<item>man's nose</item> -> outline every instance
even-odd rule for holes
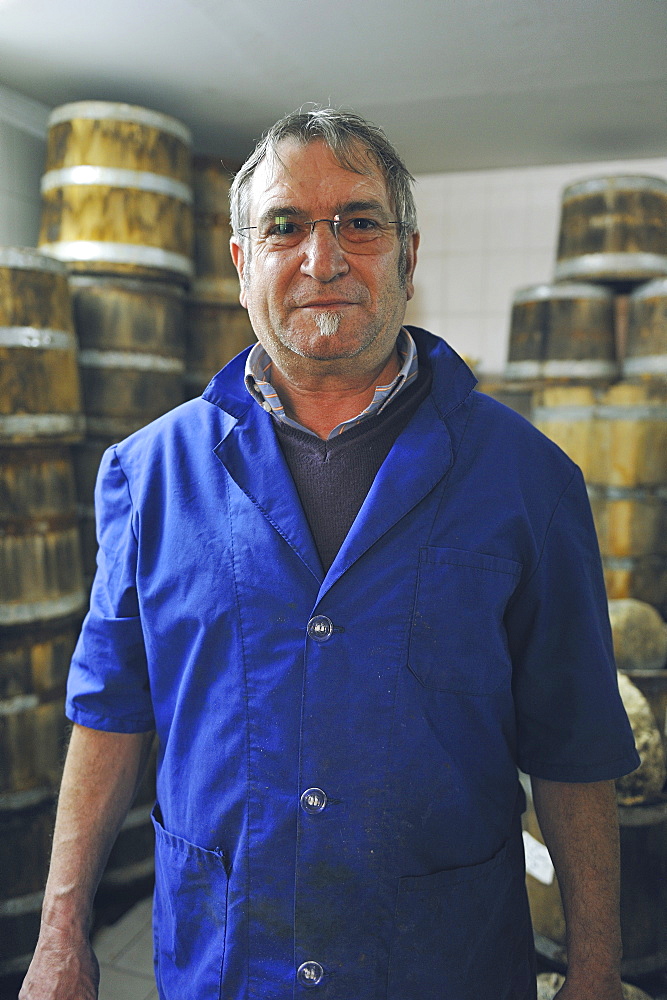
[[[332,222],[327,219],[320,219],[311,224],[311,234],[303,241],[303,259],[301,265],[301,272],[310,276],[321,282],[327,282],[349,271],[349,265],[336,237]]]

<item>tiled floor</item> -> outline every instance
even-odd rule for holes
[[[115,924],[100,931],[94,939],[94,946],[100,965],[101,979],[100,983],[99,1000],[159,1000],[153,972],[151,916],[152,899],[148,898],[137,904]]]

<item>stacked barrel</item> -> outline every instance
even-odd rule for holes
[[[30,249],[0,247],[0,977],[26,970],[38,933],[42,893],[47,872],[55,797],[59,783],[65,736],[64,697],[67,671],[87,601],[82,572],[71,445],[84,435],[71,300],[65,266]]]
[[[667,182],[659,178],[623,176],[593,179],[572,185],[564,191],[554,297],[575,286],[592,302],[595,296],[607,296],[606,315],[599,314],[597,339],[578,322],[568,328],[573,363],[555,372],[552,366],[557,345],[547,335],[539,346],[550,355],[542,364],[542,388],[533,398],[535,423],[565,449],[583,469],[590,493],[602,553],[608,592],[611,598],[632,597],[652,603],[667,615],[667,313],[667,277],[667,254]],[[526,346],[519,327],[513,326],[508,371],[516,377],[519,352]],[[604,338],[608,355],[603,360],[599,349]],[[604,361],[609,366],[606,379],[600,363]]]
[[[45,261],[54,258],[68,273],[74,323],[79,345],[78,357],[86,435],[74,448],[74,465],[85,582],[89,585],[94,574],[97,550],[94,519],[94,484],[103,450],[182,402],[186,328],[186,292],[193,273],[193,223],[190,132],[174,118],[146,108],[117,103],[85,101],[58,107],[50,116],[45,171],[42,180],[42,218],[38,245]],[[154,865],[150,810],[155,795],[154,774],[151,768],[112,851],[102,882],[100,898],[112,901],[119,891],[129,900],[148,886]]]
[[[186,354],[186,393],[189,398],[201,394],[212,376],[239,352],[256,340],[246,311],[239,303],[239,282],[229,249],[230,236],[229,197],[230,175],[220,160],[202,156],[193,158],[193,171],[195,234],[195,274],[187,309],[188,316]]]
[[[667,507],[667,181],[653,177],[619,176],[594,178],[565,188],[554,282],[518,291],[513,302],[506,394],[522,399],[531,419],[581,466],[588,488],[603,561],[622,695],[631,721],[642,764],[638,771],[617,783],[621,837],[622,920],[625,975],[640,976],[667,967],[667,745]],[[538,865],[528,873],[528,889],[539,952],[557,965],[565,965],[565,925],[557,884],[548,864]],[[532,805],[525,816],[530,851],[539,853],[541,837]]]
[[[94,573],[96,552],[94,526],[93,489],[99,461],[106,447],[131,433],[182,401],[185,346],[185,293],[193,272],[193,223],[191,175],[191,140],[189,130],[173,117],[132,105],[86,100],[58,107],[50,117],[45,171],[42,181],[42,221],[38,244],[42,252],[63,261],[69,270],[75,324],[79,342],[79,359],[87,434],[75,455],[85,573],[89,583]]]

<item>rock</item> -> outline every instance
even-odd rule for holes
[[[565,981],[563,976],[557,973],[543,973],[537,976],[537,1000],[553,1000],[559,990]]]
[[[543,973],[537,976],[537,1000],[553,1000],[559,990],[565,981],[563,976],[557,973]],[[624,1000],[651,1000],[650,996],[638,988],[623,982],[622,987]]]
[[[636,686],[623,674],[619,672],[618,677],[620,693],[635,737],[635,744],[641,760],[640,766],[632,773],[616,780],[617,800],[621,805],[635,805],[656,798],[662,790],[667,776],[667,767],[662,739],[649,703]]]
[[[649,604],[638,600],[627,598],[609,600],[609,609],[616,662],[619,670],[659,670],[665,667],[667,660],[667,627],[659,612]]]

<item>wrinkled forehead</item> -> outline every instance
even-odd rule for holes
[[[360,143],[352,143],[347,150],[333,150],[321,138],[304,143],[295,138],[287,138],[267,151],[267,155],[254,172],[249,192],[249,208],[253,214],[271,204],[282,205],[307,210],[311,207],[369,201],[374,201],[390,210],[392,206],[385,178],[376,161],[373,153]]]

